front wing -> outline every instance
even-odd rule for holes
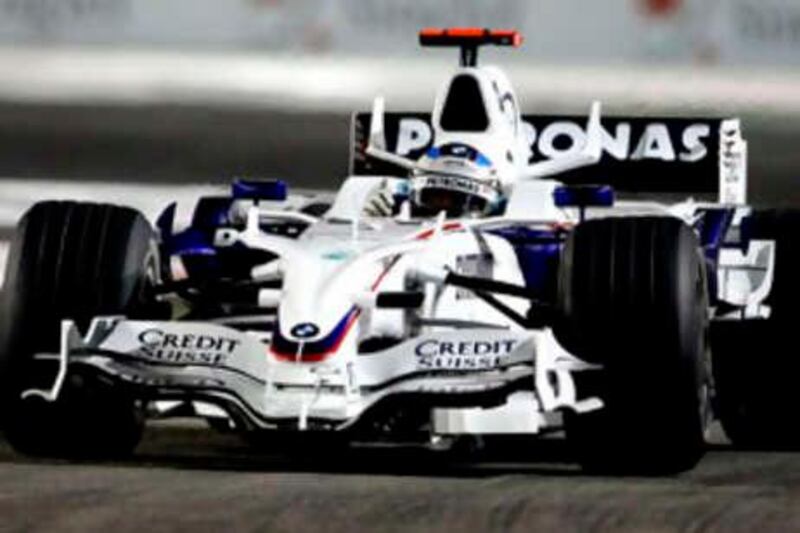
[[[176,400],[211,403],[220,407],[239,424],[250,429],[345,429],[355,425],[369,412],[387,399],[409,397],[424,401],[431,407],[434,433],[536,433],[552,424],[553,414],[563,410],[586,412],[603,406],[597,398],[578,399],[572,373],[595,368],[572,357],[559,346],[549,329],[526,331],[490,329],[463,329],[423,334],[371,354],[337,353],[319,363],[279,360],[270,351],[268,343],[256,335],[212,323],[143,321],[126,320],[122,317],[98,317],[92,323],[86,335],[81,335],[76,325],[68,319],[62,323],[61,350],[57,356],[42,354],[40,358],[58,358],[58,373],[50,390],[27,389],[22,396],[38,396],[48,401],[56,401],[69,373],[76,370],[97,372],[144,400]]]

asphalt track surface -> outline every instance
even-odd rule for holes
[[[73,463],[27,459],[13,454],[5,444],[0,445],[0,531],[282,531],[358,531],[362,530],[411,531],[520,531],[543,530],[578,531],[793,531],[800,527],[800,454],[785,452],[737,452],[723,446],[715,446],[695,470],[674,478],[614,478],[585,476],[567,461],[558,442],[514,446],[509,453],[503,445],[485,452],[474,461],[411,448],[391,449],[355,449],[342,453],[323,448],[313,455],[289,455],[250,448],[233,436],[217,434],[197,425],[165,426],[150,427],[136,455],[131,461],[112,463]]]

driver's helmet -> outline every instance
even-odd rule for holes
[[[452,143],[432,148],[420,159],[420,168],[411,177],[411,191],[415,205],[434,214],[445,210],[448,217],[485,216],[496,214],[502,208],[503,198],[501,186],[491,161],[477,150],[465,144]]]

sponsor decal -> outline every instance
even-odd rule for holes
[[[709,152],[706,141],[712,132],[708,123],[690,123],[679,127],[658,121],[634,125],[629,121],[618,121],[613,127],[607,124],[602,127],[601,144],[603,151],[607,156],[620,161],[633,160],[650,160],[696,162],[705,158]],[[522,121],[533,155],[532,161],[570,156],[581,151],[586,141],[585,120],[557,120],[544,124],[535,124],[529,121]],[[399,122],[396,152],[403,156],[413,156],[413,152],[425,149],[432,139],[431,125],[418,119],[401,118]],[[421,132],[424,127],[427,131]]]
[[[502,365],[507,355],[511,353],[518,343],[518,339],[447,341],[435,339],[421,341],[414,349],[419,368],[434,370],[440,369],[447,370],[486,370],[498,367]]]
[[[417,118],[404,118],[399,121],[395,150],[398,155],[405,155],[409,154],[413,151],[421,149],[428,146],[433,141],[433,133],[429,123],[425,120]]]
[[[430,187],[461,191],[465,192],[478,193],[480,190],[480,181],[462,177],[445,175],[432,175],[424,178],[426,186]]]
[[[292,328],[290,332],[292,336],[303,339],[313,337],[320,333],[319,327],[312,323],[301,323],[296,325]]]
[[[139,352],[142,357],[160,362],[180,364],[209,365],[213,366],[224,365],[241,341],[237,339],[215,335],[202,335],[187,333],[179,334],[167,332],[154,328],[140,332],[138,339],[142,345]]]
[[[603,116],[601,136],[602,159],[598,164],[563,174],[559,180],[572,185],[597,183],[599,177],[620,192],[634,192],[714,194],[719,192],[719,161],[721,119],[694,117],[633,117]],[[586,138],[586,116],[524,115],[519,126],[530,147],[529,164],[573,155],[583,148]],[[429,113],[387,113],[383,119],[388,150],[408,158],[419,159],[430,149],[433,138]],[[370,158],[364,154],[370,125],[370,113],[361,113],[355,117],[352,168],[355,175],[405,175],[406,171],[388,163]]]
[[[727,120],[722,123],[720,145],[720,202],[730,204],[746,204],[747,144],[741,136],[738,120]]]
[[[601,145],[604,153],[617,160],[649,160],[696,162],[705,158],[708,153],[708,148],[705,141],[711,133],[709,125],[704,123],[695,123],[670,130],[667,124],[662,122],[647,123],[640,127],[638,132],[634,132],[631,122],[620,121],[610,130],[604,126],[601,133]],[[531,123],[523,122],[535,159],[538,153],[541,158],[549,159],[568,156],[580,152],[586,141],[585,125],[571,121],[559,120],[546,125],[537,135],[537,131]]]

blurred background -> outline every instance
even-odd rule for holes
[[[135,198],[166,202],[180,183],[223,183],[235,175],[282,177],[301,187],[335,188],[347,170],[350,112],[369,109],[373,95],[384,94],[390,110],[429,110],[436,89],[457,61],[454,50],[421,50],[416,43],[420,27],[465,25],[520,29],[526,38],[522,49],[487,51],[481,58],[507,66],[525,112],[584,113],[593,98],[604,100],[606,114],[741,116],[750,147],[750,198],[757,203],[799,203],[800,153],[800,0],[519,0],[0,0],[0,226],[10,226],[33,196],[87,197],[102,191],[120,201]]]

